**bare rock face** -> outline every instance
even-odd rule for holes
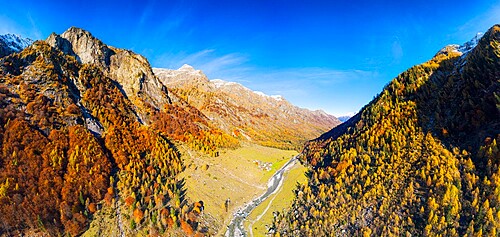
[[[147,59],[140,55],[133,53],[132,51],[120,49],[108,46],[94,36],[89,32],[79,28],[71,27],[61,35],[51,34],[46,41],[51,46],[59,49],[65,53],[74,56],[79,62],[97,65],[107,76],[119,83],[125,96],[132,99],[137,98],[141,98],[157,108],[161,108],[170,101],[166,88],[155,76]]]
[[[146,58],[138,54],[133,53],[132,51],[112,48],[115,53],[111,56],[109,69],[109,73],[108,75],[122,85],[124,90],[129,97],[139,96],[149,102],[157,108],[161,108],[170,101],[166,87],[160,82],[154,74],[149,63]]]
[[[62,41],[66,44],[69,43],[72,51],[66,52],[75,54],[76,58],[82,63],[90,63],[105,66],[109,65],[109,61],[111,56],[114,52],[99,40],[92,36],[91,33],[82,29],[74,27],[71,27],[60,36]]]

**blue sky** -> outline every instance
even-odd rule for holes
[[[298,106],[314,109],[322,109],[334,115],[341,115],[357,111],[374,97],[394,77],[411,66],[428,60],[441,48],[448,44],[460,44],[469,40],[478,32],[483,32],[496,23],[500,23],[500,1],[469,0],[465,1],[309,1],[195,1],[106,1],[8,1],[0,0],[0,34],[15,33],[35,39],[45,39],[52,32],[61,33],[71,26],[84,28],[107,44],[117,47],[130,49],[147,57],[154,67],[177,68],[186,62],[203,71],[212,79],[221,79],[239,82],[248,87],[272,95],[279,94]]]

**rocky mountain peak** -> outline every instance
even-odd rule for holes
[[[476,47],[478,43],[484,34],[481,32],[480,32],[475,35],[474,38],[460,46],[459,46],[457,50],[462,53],[465,54],[467,53],[475,47]]]
[[[66,30],[63,34],[67,34],[82,35],[86,35],[92,37],[93,37],[91,33],[90,32],[78,27],[72,26]]]
[[[52,46],[59,49],[65,53],[71,55],[75,56],[78,61],[82,63],[89,63],[96,64],[102,67],[109,66],[110,58],[113,53],[114,52],[98,39],[94,37],[91,33],[85,30],[75,27],[71,27],[62,34],[58,35],[54,33],[50,35],[46,41],[48,43]]]
[[[60,35],[54,33],[49,36],[46,41],[50,45],[58,49],[67,54],[74,56],[79,62],[93,64],[97,66],[109,77],[116,81],[121,85],[126,96],[130,98],[141,97],[154,106],[160,108],[170,100],[167,95],[165,86],[157,79],[153,73],[150,65],[146,58],[131,51],[112,47],[105,44],[100,40],[95,37],[89,32],[80,28],[72,27]]]
[[[498,52],[500,48],[499,41],[500,43],[500,24],[497,24],[492,27],[483,35],[479,38],[474,38],[476,45],[477,43],[477,48],[488,50],[490,49],[495,50]]]
[[[476,47],[485,34],[481,33],[483,32],[478,32],[472,39],[468,41],[461,45],[455,44],[448,45],[441,49],[435,56],[435,57],[439,55],[448,55],[452,53],[458,53],[464,56],[466,55]]]

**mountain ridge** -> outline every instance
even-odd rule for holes
[[[155,73],[165,85],[178,94],[195,107],[202,111],[213,122],[218,124],[224,131],[238,136],[240,135],[247,140],[260,142],[260,144],[282,148],[298,148],[304,142],[340,123],[335,117],[323,111],[312,111],[294,106],[281,96],[270,96],[260,92],[254,91],[236,82],[230,82],[219,79],[210,80],[200,71],[185,65],[177,70],[154,68]],[[302,131],[295,131],[297,127],[302,127]],[[184,70],[187,66],[191,70]]]

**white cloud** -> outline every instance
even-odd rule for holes
[[[286,68],[284,69],[256,70],[251,72],[243,77],[251,82],[243,83],[252,89],[263,91],[268,94],[279,94],[290,100],[297,102],[301,100],[308,100],[313,103],[314,98],[322,97],[325,99],[337,89],[344,88],[348,84],[355,82],[359,83],[365,81],[367,84],[370,79],[379,77],[378,73],[374,72],[358,70],[340,70],[325,68]]]
[[[214,58],[198,66],[208,74],[211,74],[225,70],[228,70],[236,67],[240,67],[246,60],[247,62],[246,58],[241,56],[237,54],[229,54]]]
[[[186,63],[190,64],[189,63],[193,64],[207,61],[210,59],[207,59],[212,57],[211,54],[216,50],[210,49],[206,49],[195,53],[184,56],[179,56],[184,58],[179,59],[179,62],[180,60],[182,64]]]
[[[398,38],[392,43],[392,49],[393,63],[399,63],[403,57],[404,53],[403,54],[403,49],[400,42]]]
[[[30,32],[31,30],[31,38],[35,39],[42,39],[42,34],[40,30],[38,28],[36,22],[32,17],[30,13],[29,14],[28,12],[27,17],[30,23],[31,27]]]

